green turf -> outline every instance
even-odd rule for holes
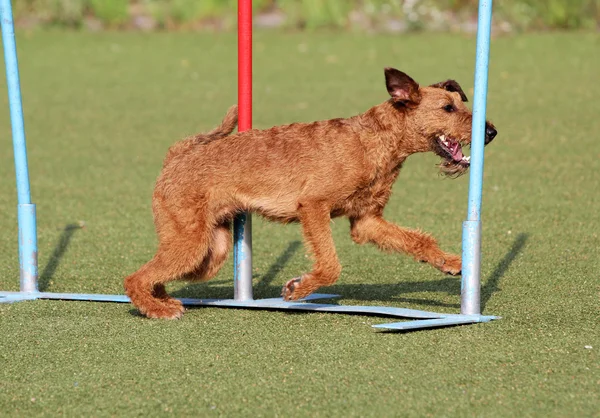
[[[70,416],[492,416],[598,416],[600,386],[599,277],[600,198],[599,35],[590,34],[544,34],[495,39],[492,45],[488,115],[500,132],[486,153],[483,223],[483,310],[504,318],[492,323],[408,333],[381,333],[369,327],[387,320],[371,317],[191,308],[181,321],[154,321],[138,317],[130,305],[42,301],[0,305],[0,411],[3,416],[65,415]],[[236,48],[233,34],[84,34],[47,32],[18,36],[33,197],[38,213],[40,288],[47,291],[122,293],[122,279],[150,258],[156,245],[150,211],[150,194],[167,147],[178,138],[213,127],[236,98]],[[451,78],[459,80],[472,97],[474,38],[440,35],[380,36],[257,33],[255,37],[255,127],[352,115],[386,99],[382,67],[396,65],[424,84]],[[338,284],[325,290],[345,296],[341,303],[389,305],[447,312],[459,311],[460,281],[401,255],[389,255],[351,243],[346,220],[336,220],[332,227],[344,270]],[[385,214],[391,221],[432,232],[446,250],[459,251],[469,178],[439,179],[432,154],[408,159]],[[255,297],[276,297],[284,281],[309,268],[298,228],[255,221]],[[2,86],[0,119],[0,272],[0,290],[18,290],[16,198],[6,94]],[[232,294],[231,261],[209,285],[175,285],[170,289],[179,296],[228,297]]]

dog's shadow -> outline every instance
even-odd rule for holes
[[[415,298],[402,295],[414,293],[432,293],[459,296],[461,289],[461,282],[459,277],[446,277],[436,280],[412,281],[402,281],[395,283],[372,284],[368,283],[352,284],[339,284],[319,290],[323,293],[330,293],[339,294],[344,298],[362,301],[405,303],[426,307],[460,308],[460,303],[449,303],[431,298]],[[253,280],[258,282],[254,284],[254,295],[255,299],[268,298],[275,298],[280,296],[281,286],[271,284],[277,275],[300,248],[302,244],[298,241],[292,241],[263,275],[254,275]],[[500,290],[499,283],[513,261],[523,251],[529,234],[521,233],[515,239],[505,255],[498,263],[489,278],[483,283],[481,291],[481,309],[483,310],[493,295]],[[171,294],[176,297],[193,297],[205,299],[228,299],[232,297],[232,286],[212,286],[208,284],[192,284]],[[214,284],[226,284],[229,280],[211,281]],[[336,303],[335,299],[325,301],[329,303]]]

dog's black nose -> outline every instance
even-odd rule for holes
[[[486,124],[486,128],[485,143],[486,145],[494,139],[497,134],[497,130],[492,125],[488,124]]]

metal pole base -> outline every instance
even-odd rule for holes
[[[462,266],[461,293],[461,314],[470,315],[476,315],[480,314],[480,292],[481,236],[481,221],[465,221],[463,224],[463,243]]]
[[[20,288],[21,292],[37,292],[38,265],[37,248],[36,213],[36,204],[18,204],[19,247],[20,273]]]
[[[388,323],[373,325],[374,328],[396,331],[403,331],[487,322],[499,318],[492,316],[447,314],[393,307],[371,306],[350,306],[314,303],[305,303],[312,300],[335,298],[339,296],[332,294],[313,294],[301,300],[292,302],[286,302],[279,298],[252,300],[218,299],[200,299],[178,298],[185,306],[196,307],[204,306],[211,307],[291,311],[320,312],[343,314],[354,314],[405,318],[413,321]],[[40,292],[0,292],[0,303],[11,303],[37,299],[83,301],[108,302],[126,303],[131,302],[126,295],[83,294]]]

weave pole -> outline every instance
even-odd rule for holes
[[[241,132],[252,128],[252,0],[238,0],[238,131]],[[249,212],[236,217],[234,221],[234,299],[238,301],[253,300],[252,277],[252,219]]]
[[[4,52],[11,123],[18,198],[18,227],[20,278],[20,291],[27,293],[37,292],[37,280],[38,276],[37,257],[36,205],[31,203],[30,184],[29,177],[21,94],[12,9],[10,0],[0,0],[0,13],[2,37]]]
[[[470,315],[480,315],[481,239],[481,213],[483,178],[485,126],[491,28],[492,6],[492,0],[480,0],[479,4],[476,55],[474,90],[474,98],[472,124],[471,162],[469,178],[469,190],[467,218],[463,224],[461,302],[461,314]]]

